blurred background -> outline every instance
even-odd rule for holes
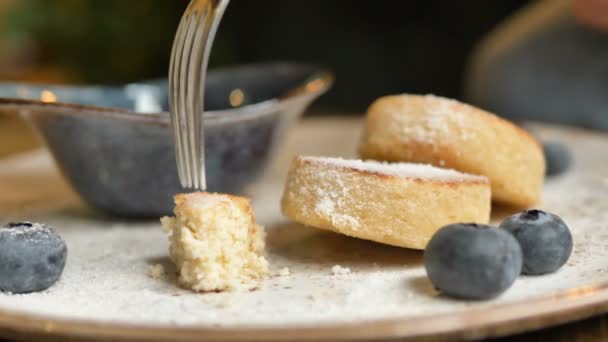
[[[398,92],[431,92],[452,97],[461,97],[465,63],[474,44],[498,23],[528,2],[510,1],[491,2],[480,0],[460,2],[431,0],[411,2],[384,0],[372,6],[367,2],[347,0],[255,0],[232,0],[218,34],[211,62],[212,67],[241,63],[272,60],[304,61],[325,65],[336,73],[337,85],[316,106],[342,112],[362,112],[373,99],[384,94]],[[169,54],[174,33],[187,1],[147,0],[2,0],[0,7],[0,79],[63,83],[92,83],[115,84],[150,78],[166,77]]]
[[[374,3],[345,0],[232,0],[220,28],[210,62],[212,68],[242,63],[284,60],[315,63],[326,66],[336,73],[336,85],[312,107],[311,115],[323,113],[361,115],[374,98],[391,93],[432,93],[467,101],[515,120],[540,120],[608,130],[608,0],[483,1],[473,0],[460,2],[433,0],[411,2],[383,0]],[[173,35],[188,0],[145,0],[0,0],[0,81],[19,81],[70,84],[117,84],[166,76]]]

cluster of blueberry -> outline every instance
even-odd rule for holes
[[[35,223],[24,222],[20,223],[10,223],[6,225],[0,226],[0,291],[15,293],[25,293],[45,290],[54,284],[62,274],[67,259],[67,250],[66,243],[60,235],[46,225]]]
[[[489,225],[469,224],[453,224],[440,229],[431,239],[425,251],[424,261],[427,274],[435,287],[443,293],[450,296],[465,299],[489,299],[497,296],[509,288],[520,274],[537,275],[554,272],[566,263],[572,251],[573,241],[571,233],[565,222],[556,215],[538,210],[528,210],[510,217],[503,221],[497,229]]]

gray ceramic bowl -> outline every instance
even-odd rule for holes
[[[172,212],[172,195],[183,191],[178,182],[167,104],[167,86],[165,81],[161,80],[122,87],[77,87],[0,84],[0,113],[16,113],[25,116],[39,131],[64,175],[83,199],[93,206],[115,215],[126,217],[157,217]],[[295,64],[276,63],[243,66],[209,72],[207,85],[205,121],[208,191],[242,194],[263,172],[287,129],[312,101],[326,91],[332,83],[332,74],[313,66]]]

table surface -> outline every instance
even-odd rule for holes
[[[587,341],[608,340],[608,313],[580,321],[532,332],[494,339],[496,341],[518,341],[522,340],[527,341],[545,340],[556,341]],[[0,158],[31,148],[37,145],[33,140],[34,136],[28,130],[26,126],[12,119],[0,116],[0,145],[2,149],[0,154]],[[322,120],[336,120],[325,118],[315,118],[313,119],[305,119],[309,122],[313,120],[318,121],[320,125]],[[7,341],[0,339],[0,342]]]

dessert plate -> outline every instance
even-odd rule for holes
[[[273,275],[252,292],[195,294],[177,287],[167,255],[168,242],[157,221],[122,221],[107,217],[85,206],[58,174],[47,151],[39,151],[0,161],[0,221],[24,219],[48,223],[61,232],[68,243],[68,262],[61,281],[45,292],[22,295],[0,294],[0,337],[36,338],[40,336],[92,340],[157,340],[190,341],[204,339],[235,340],[335,339],[447,337],[476,338],[501,335],[549,326],[608,311],[608,164],[603,156],[608,147],[608,135],[552,126],[532,125],[538,136],[563,141],[574,154],[574,164],[566,174],[546,181],[542,208],[557,213],[569,223],[574,235],[575,249],[567,265],[554,274],[534,277],[520,277],[511,289],[497,299],[478,302],[452,300],[437,293],[425,275],[421,252],[387,246],[316,230],[292,223],[281,216],[278,204],[287,167],[294,153],[353,156],[360,131],[360,120],[315,119],[303,122],[290,136],[272,167],[254,190],[254,204],[259,221],[267,226],[267,251]],[[167,274],[157,279],[149,270],[156,264],[162,264]],[[496,221],[511,212],[498,208],[494,212]]]

